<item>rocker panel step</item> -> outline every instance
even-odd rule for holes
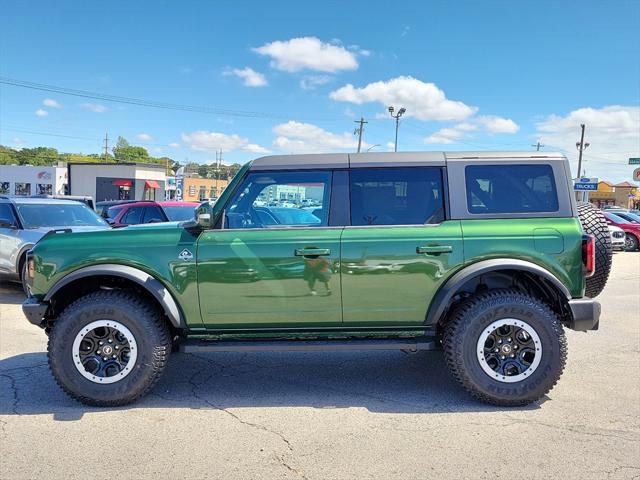
[[[414,352],[428,350],[434,350],[437,346],[435,341],[426,337],[411,339],[363,339],[341,340],[273,340],[269,341],[261,340],[236,341],[196,340],[187,340],[180,344],[179,351],[186,353],[213,352],[256,352],[279,351],[326,351],[381,350],[400,350]]]

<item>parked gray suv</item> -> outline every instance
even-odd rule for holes
[[[12,197],[0,196],[0,280],[20,281],[28,294],[24,274],[26,253],[44,236],[52,230],[61,229],[76,231],[83,231],[105,229],[111,228],[107,223],[85,204],[77,201],[46,198]]]

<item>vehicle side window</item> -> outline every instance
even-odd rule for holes
[[[356,226],[371,225],[420,225],[432,223],[440,223],[444,218],[444,204],[442,186],[442,174],[440,169],[436,167],[353,169],[350,173],[351,224]]]
[[[130,207],[124,215],[120,223],[127,224],[127,225],[138,224],[142,223],[144,212],[144,207]]]
[[[253,172],[249,174],[231,200],[226,210],[226,228],[234,229],[249,228],[300,227],[318,227],[327,226],[328,220],[331,181],[332,173],[327,171],[301,171],[297,172]]]
[[[102,212],[100,213],[103,218],[114,219],[117,217],[123,207],[119,206],[113,206],[115,207],[110,207],[106,209],[102,210]]]
[[[14,226],[17,227],[17,222],[13,213],[11,206],[8,204],[0,204],[0,227]]]
[[[147,223],[162,222],[166,221],[163,213],[159,207],[155,206],[150,206],[145,208],[144,219],[143,223]]]
[[[498,213],[554,212],[558,210],[558,199],[552,167],[548,165],[528,165],[471,165],[465,167],[465,176],[467,196],[467,207],[470,214]]]

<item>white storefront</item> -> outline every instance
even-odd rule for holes
[[[112,200],[151,200],[160,201],[165,200],[166,178],[164,165],[147,163],[126,163],[108,164],[86,163],[68,163],[69,177],[69,190],[71,195],[90,196],[97,202]]]
[[[54,195],[58,194],[61,195],[66,193],[67,181],[67,170],[66,166],[44,166],[14,165],[0,165],[0,195],[22,196],[41,195],[45,194]]]

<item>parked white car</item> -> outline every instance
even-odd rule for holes
[[[620,228],[612,225],[608,225],[611,237],[612,247],[614,249],[619,249],[624,250],[625,242],[625,232]]]

